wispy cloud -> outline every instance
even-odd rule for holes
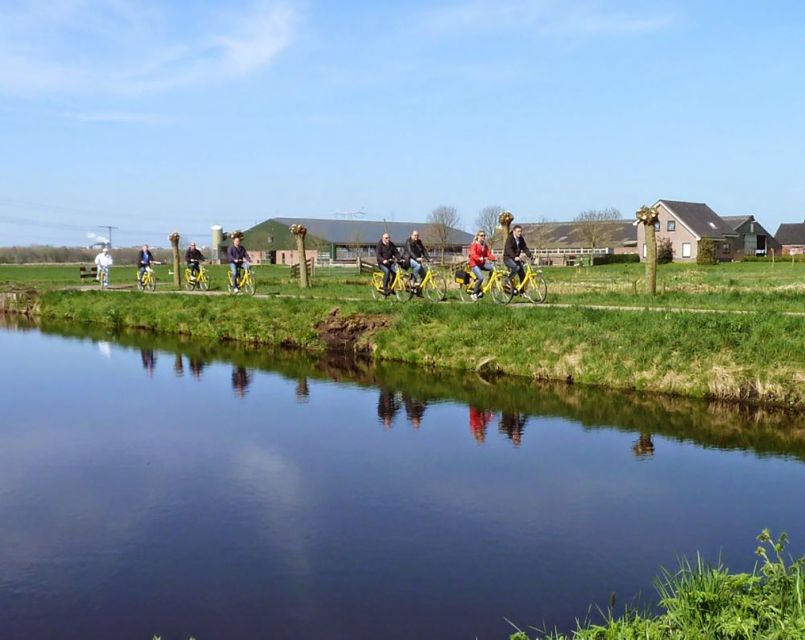
[[[634,34],[652,32],[673,25],[673,16],[666,14],[637,14],[611,7],[613,3],[593,0],[462,0],[424,13],[423,24],[424,29],[458,34],[508,30],[527,30],[538,33],[581,36],[596,34]]]
[[[158,114],[144,112],[122,111],[107,111],[103,112],[64,112],[60,115],[65,118],[82,122],[92,123],[139,124],[156,124],[163,123],[167,121],[165,117]]]
[[[55,0],[45,3],[32,0],[16,10],[0,9],[0,92],[27,95],[84,93],[104,95],[148,93],[247,75],[265,66],[292,42],[297,22],[297,12],[283,0],[260,2],[226,12],[201,16],[172,13],[167,9],[130,0]]]

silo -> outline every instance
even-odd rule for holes
[[[211,254],[211,258],[213,262],[218,262],[220,258],[219,253],[220,247],[223,241],[223,226],[215,224],[211,228],[212,235]]]

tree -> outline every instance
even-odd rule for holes
[[[614,223],[621,218],[620,211],[614,208],[607,208],[598,210],[585,210],[578,214],[574,220],[577,224],[584,241],[593,250],[604,245],[612,239],[613,234],[615,227]]]
[[[426,232],[430,243],[434,245],[440,250],[442,263],[445,264],[445,252],[447,247],[450,246],[449,240],[449,236],[451,229],[458,228],[461,223],[460,215],[455,207],[441,205],[434,210],[428,215]]]
[[[674,252],[672,242],[670,238],[661,238],[658,243],[657,254],[657,260],[658,264],[667,264],[673,262]]]
[[[657,255],[656,230],[655,226],[659,216],[659,210],[655,207],[648,207],[644,205],[636,212],[636,217],[639,222],[644,225],[646,248],[646,292],[652,295],[656,295],[656,277]]]
[[[483,208],[478,214],[475,220],[476,229],[471,230],[474,232],[478,230],[483,230],[491,241],[498,226],[498,217],[503,212],[503,208],[497,205],[490,205]]]

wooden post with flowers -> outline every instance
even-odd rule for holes
[[[636,217],[639,222],[644,225],[646,248],[646,292],[652,295],[656,295],[656,280],[657,258],[656,235],[655,225],[659,216],[659,210],[655,207],[650,207],[643,205],[636,213]]]
[[[502,229],[503,233],[503,237],[502,241],[501,250],[505,249],[505,243],[510,233],[510,227],[514,217],[512,213],[506,210],[505,210],[499,214],[498,220]],[[492,238],[489,238],[490,246]]]
[[[179,245],[180,235],[177,231],[170,234],[169,239],[171,243],[172,249],[173,279],[174,288],[178,289],[181,287],[180,274],[180,268]]]
[[[308,288],[309,286],[305,248],[305,238],[307,231],[305,226],[298,224],[294,224],[289,227],[289,229],[296,238],[299,257],[299,266],[300,288]]]

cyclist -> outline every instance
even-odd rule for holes
[[[491,273],[495,269],[493,264],[495,257],[486,241],[486,236],[485,231],[479,230],[476,234],[469,250],[469,266],[475,275],[476,280],[471,298],[474,302],[483,297],[482,287],[484,278],[484,270]]]
[[[162,264],[155,260],[147,244],[146,243],[138,253],[138,282],[142,283],[142,277],[148,267],[149,268],[151,265]]]
[[[521,254],[525,253],[529,258],[533,259],[533,254],[527,246],[525,240],[522,235],[522,225],[516,224],[507,238],[504,247],[504,263],[509,269],[509,280],[513,286],[515,274],[519,276],[521,283],[525,277],[525,273],[522,262]],[[525,295],[522,291],[518,295]]]
[[[229,261],[229,264],[233,279],[234,289],[234,293],[239,293],[238,282],[239,272],[241,268],[248,270],[250,266],[250,258],[248,252],[241,244],[241,236],[236,236],[229,248],[227,253]]]
[[[205,261],[206,259],[197,247],[195,242],[191,242],[186,252],[185,258],[187,265],[191,272],[191,276],[194,280],[198,277],[200,268],[200,262]]]
[[[376,248],[377,263],[383,272],[383,291],[384,295],[390,295],[389,284],[392,272],[396,273],[397,269],[397,261],[400,257],[399,252],[395,244],[391,241],[388,233],[384,233]]]
[[[109,252],[108,247],[104,246],[101,252],[96,256],[94,261],[97,270],[96,275],[96,279],[100,281],[104,287],[108,284],[109,272],[110,267],[113,263],[113,259]]]
[[[422,241],[419,236],[419,231],[415,229],[406,241],[403,251],[403,261],[405,266],[411,268],[413,273],[413,280],[416,285],[420,284],[427,273],[427,268],[423,262],[430,261],[430,257]]]

